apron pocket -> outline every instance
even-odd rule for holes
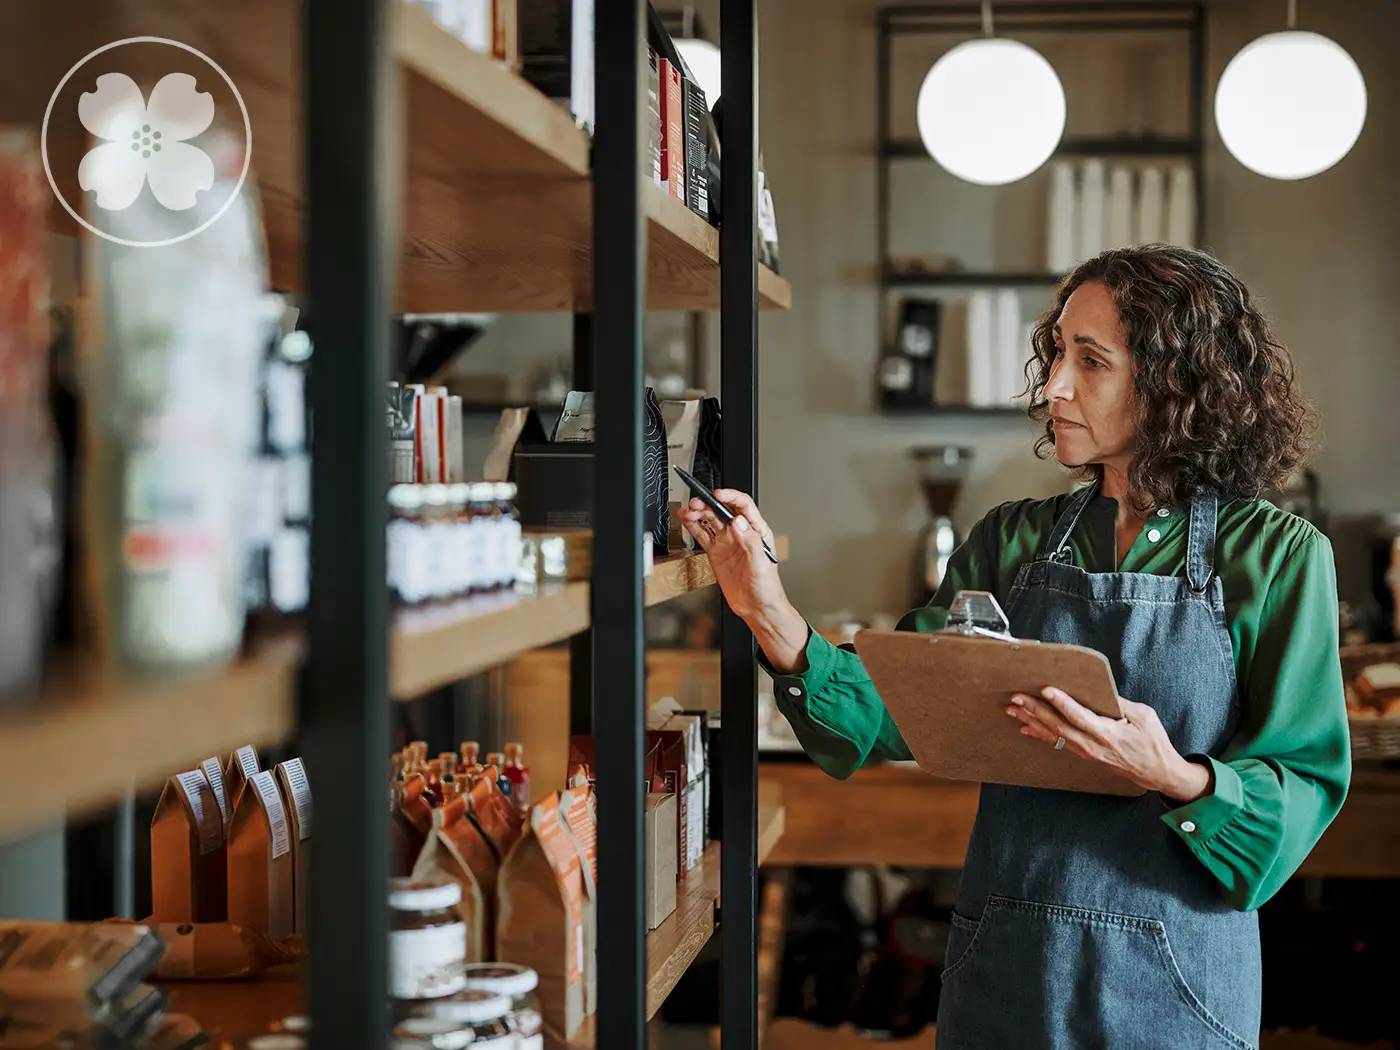
[[[1163,924],[1153,919],[991,896],[978,922],[954,913],[943,981],[958,980],[948,1005],[955,1010],[954,1028],[977,1027],[986,1045],[1053,1039],[1047,1045],[1071,1047],[1107,1045],[1128,1050],[1219,1048],[1254,1050],[1254,1046],[1209,1012],[1187,984],[1173,954]]]

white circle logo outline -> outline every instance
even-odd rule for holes
[[[70,216],[90,232],[109,241],[128,247],[138,248],[171,246],[196,236],[210,227],[223,216],[242,190],[251,164],[252,146],[251,124],[245,102],[233,81],[221,66],[198,49],[177,40],[153,36],[138,36],[111,42],[94,50],[75,63],[62,78],[52,94],[46,108],[41,128],[41,155],[45,173],[56,198]],[[245,133],[245,152],[243,166],[233,191],[218,212],[199,226],[179,236],[157,241],[134,241],[101,231],[83,218],[63,196],[52,173],[47,150],[47,132],[53,108],[57,98],[73,75],[94,58],[105,52],[119,47],[138,43],[152,43],[172,46],[195,55],[216,71],[232,91],[241,112]]]

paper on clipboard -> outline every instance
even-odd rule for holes
[[[891,716],[921,769],[947,779],[1128,796],[1143,795],[1144,789],[1103,766],[1019,733],[1020,724],[1004,713],[1012,693],[1038,694],[1047,684],[1061,688],[1091,710],[1108,717],[1123,717],[1110,664],[1102,654],[1084,647],[1012,638],[1000,607],[988,592],[960,592],[950,611],[948,627],[935,633],[861,630],[855,637],[855,648]]]

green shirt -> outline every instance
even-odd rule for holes
[[[1343,804],[1350,776],[1349,737],[1338,649],[1338,613],[1334,563],[1329,541],[1307,522],[1261,501],[1237,500],[1221,504],[1214,565],[1222,583],[1241,706],[1238,730],[1219,759],[1208,759],[1214,773],[1213,793],[1161,816],[1221,885],[1226,899],[1237,909],[1258,908],[1295,872]],[[857,656],[812,632],[806,648],[807,669],[802,675],[804,700],[794,701],[783,688],[776,691],[778,702],[808,754],[829,775],[844,778],[870,762],[912,757]],[[900,628],[927,631],[941,627],[954,594],[961,589],[990,590],[1004,603],[1019,567],[1041,552],[1068,496],[1003,504],[980,521],[950,560],[946,577],[930,607],[907,614]],[[1116,571],[1172,576],[1184,574],[1189,508],[1181,507],[1152,515]],[[1095,497],[1069,539],[1078,565],[1091,572],[1114,572],[1116,502]]]

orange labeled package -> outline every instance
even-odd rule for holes
[[[499,858],[505,858],[521,834],[522,825],[519,817],[497,785],[497,772],[495,766],[487,766],[485,772],[476,779],[470,790],[471,813]]]
[[[277,765],[275,776],[290,827],[294,877],[294,929],[297,934],[306,935],[308,922],[306,896],[309,885],[308,865],[309,841],[313,829],[314,813],[311,791],[301,758],[292,758]]]
[[[489,961],[494,940],[494,911],[499,866],[496,856],[480,828],[470,817],[467,798],[456,797],[434,812],[434,832],[427,838],[412,873],[414,880],[427,880],[439,874],[457,881],[462,886],[462,898],[456,910],[465,926],[467,939],[465,961],[470,963]]]
[[[245,924],[265,934],[275,943],[294,934],[294,859],[292,853],[292,830],[272,772],[262,771],[249,779],[234,813],[230,831],[228,851],[228,919],[232,922]]]
[[[590,1015],[596,1012],[597,1000],[597,891],[596,887],[597,851],[596,814],[594,804],[595,797],[584,777],[561,796],[560,815],[570,841],[579,854],[584,887],[585,981],[586,1012]]]
[[[529,823],[501,868],[498,886],[497,951],[498,959],[534,968],[539,977],[538,991],[545,1030],[552,1042],[570,1042],[586,1018],[584,891],[581,856],[568,836],[560,819],[558,793],[541,800],[531,811]]]
[[[165,786],[152,819],[150,833],[153,922],[221,922],[227,918],[227,854],[220,811],[210,783],[203,772],[197,769],[172,777]]]

